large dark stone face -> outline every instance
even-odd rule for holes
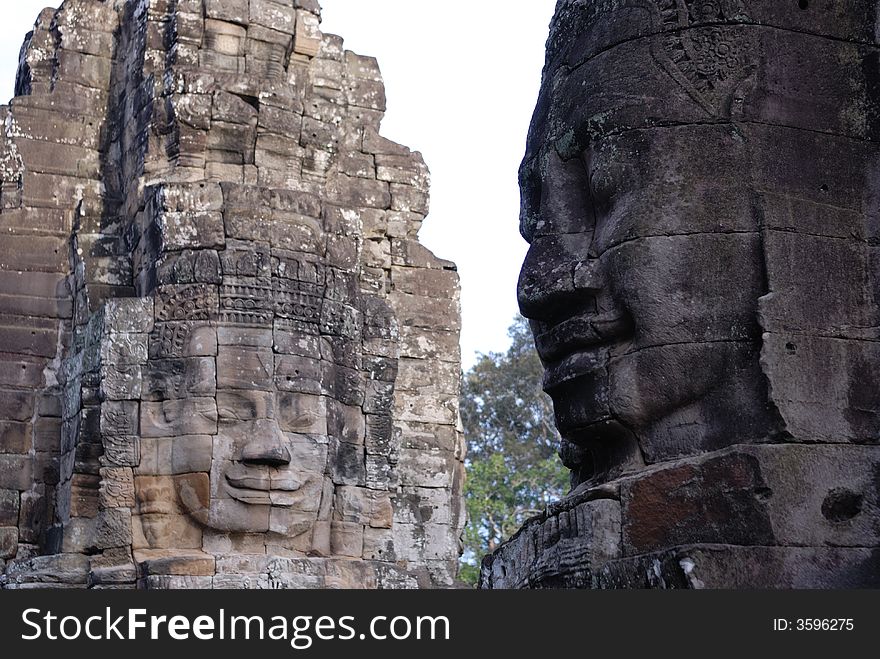
[[[876,47],[847,42],[865,40],[865,30],[825,8],[802,9],[797,3],[624,1],[618,2],[560,2],[548,46],[548,62],[521,172],[523,236],[531,243],[518,286],[521,310],[532,322],[536,346],[546,368],[544,387],[553,399],[566,463],[574,472],[574,482],[599,481],[644,464],[716,450],[730,445],[795,436],[795,441],[877,441],[878,405],[854,404],[853,391],[876,391],[876,352],[867,337],[877,325],[877,283],[868,241],[876,234],[875,185],[870,183],[876,160]],[[813,20],[811,35],[778,28]],[[868,364],[865,376],[857,376],[853,365]],[[835,362],[835,370],[824,367],[823,354]]]
[[[522,203],[521,232],[531,244],[518,287],[521,309],[531,320],[563,440],[561,453],[577,489],[533,519],[482,563],[482,588],[710,588],[873,587],[877,581],[877,467],[880,456],[880,0],[559,0],[551,27],[544,78],[521,172]]]
[[[559,428],[567,442],[589,451],[568,451],[568,460],[585,478],[626,461],[637,436],[648,460],[720,447],[733,419],[748,411],[740,427],[747,438],[767,431],[761,407],[766,390],[759,366],[757,300],[763,293],[764,279],[760,240],[749,196],[738,181],[745,159],[735,133],[725,126],[694,126],[631,131],[598,139],[573,156],[563,158],[552,143],[539,145],[541,167],[525,174],[524,185],[536,190],[536,221],[524,227],[532,244],[522,271],[519,289],[522,312],[532,320],[537,348],[546,367],[544,386],[553,399]]]

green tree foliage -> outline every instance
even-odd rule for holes
[[[507,352],[481,355],[473,368],[464,375],[462,391],[462,419],[468,444],[466,496],[468,519],[464,537],[465,547],[461,575],[466,582],[477,583],[480,560],[513,534],[526,519],[541,512],[547,504],[560,498],[568,490],[568,474],[557,455],[559,439],[553,420],[552,402],[540,387],[543,368],[535,350],[527,321],[519,316],[508,331],[512,342]]]

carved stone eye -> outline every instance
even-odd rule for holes
[[[541,178],[530,168],[525,167],[521,170],[520,177],[521,207],[520,222],[520,229],[526,239],[531,240],[534,236],[537,224],[540,220],[540,208],[542,193]]]
[[[616,178],[610,168],[602,167],[595,170],[590,179],[590,190],[594,206],[598,212],[608,209],[614,196],[616,185]]]

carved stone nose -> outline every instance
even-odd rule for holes
[[[562,313],[570,312],[573,306],[583,300],[584,296],[594,296],[602,290],[598,261],[592,260],[582,260],[567,253],[553,238],[540,238],[535,240],[529,250],[522,268],[518,284],[518,301],[522,315],[533,320],[548,321]]]
[[[572,267],[569,263],[552,264],[541,259],[539,250],[530,250],[520,275],[518,287],[518,300],[522,316],[536,320],[542,319],[549,314],[547,307],[554,307],[558,300],[566,298],[574,292],[571,273]]]
[[[282,434],[276,422],[267,420],[263,422],[257,422],[253,428],[254,438],[242,449],[241,461],[248,464],[272,466],[276,467],[289,464],[291,460],[290,453],[284,443]]]

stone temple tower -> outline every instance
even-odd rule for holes
[[[454,584],[462,525],[463,446],[457,399],[460,375],[458,278],[453,264],[437,258],[418,242],[418,230],[428,211],[429,173],[420,155],[379,135],[386,101],[377,61],[344,50],[341,38],[323,34],[316,0],[67,0],[41,13],[21,52],[14,99],[0,110],[0,470],[0,573],[5,587],[57,586],[170,588],[275,587],[440,588]]]

